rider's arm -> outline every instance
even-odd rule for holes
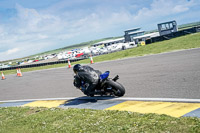
[[[74,77],[74,86],[78,88],[78,90],[81,86],[81,81],[79,77],[75,76]]]

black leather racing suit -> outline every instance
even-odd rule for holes
[[[95,88],[97,85],[99,81],[99,79],[101,72],[98,70],[94,70],[92,67],[88,66],[81,66],[77,71],[75,76],[74,77],[74,86],[80,89],[81,85],[81,81],[83,81],[86,85],[86,87],[84,91],[83,90],[84,94],[89,95],[93,93]]]

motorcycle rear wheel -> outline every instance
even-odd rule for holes
[[[112,91],[113,91],[115,96],[119,96],[120,97],[124,95],[125,93],[125,88],[120,84],[121,83],[115,82],[112,80],[108,80],[107,83],[108,87],[112,87]]]

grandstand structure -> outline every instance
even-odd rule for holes
[[[146,31],[142,31],[141,28],[135,28],[133,29],[125,30],[124,33],[125,31],[124,40],[125,38],[125,43],[129,42],[133,42],[134,41],[134,37],[136,37],[144,35],[144,32]]]

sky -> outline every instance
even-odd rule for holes
[[[157,29],[157,24],[168,21],[176,20],[178,25],[183,24],[200,21],[200,0],[126,0],[0,0],[0,61],[2,61],[24,57],[35,54],[47,51],[64,47],[71,45],[98,39],[109,37],[123,36],[125,30],[133,28],[140,27],[145,31]]]

